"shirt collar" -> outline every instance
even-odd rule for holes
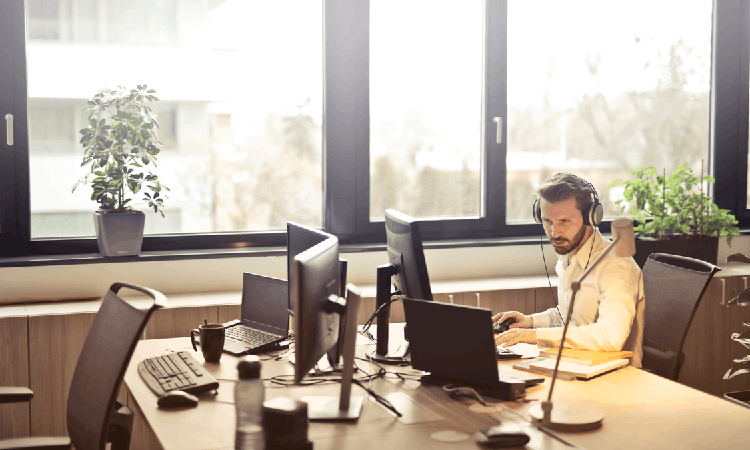
[[[576,253],[571,252],[569,255],[564,255],[570,257],[570,263],[574,258],[578,261],[578,265],[582,268],[584,268],[590,263],[589,258],[595,258],[592,247],[597,243],[598,244],[602,243],[603,239],[597,227]]]

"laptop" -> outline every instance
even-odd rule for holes
[[[507,390],[509,385],[517,386],[521,382],[523,389],[543,382],[544,378],[538,375],[498,370],[497,356],[492,323],[492,315],[490,309],[405,298],[403,302],[408,330],[412,368],[431,373],[424,381],[473,387],[485,395],[510,400],[518,398],[515,392]]]
[[[261,352],[270,350],[277,344],[287,339],[289,319],[288,302],[288,284],[286,280],[244,272],[241,306],[241,318],[225,323],[225,338],[224,351],[234,355],[241,355]]]

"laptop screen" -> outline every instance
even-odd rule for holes
[[[288,284],[285,280],[249,273],[244,273],[243,280],[243,288],[241,308],[241,320],[244,325],[277,334],[286,335],[288,330],[289,314],[287,310],[288,300]]]

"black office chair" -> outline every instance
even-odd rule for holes
[[[0,441],[0,449],[28,449],[61,450],[69,449],[72,443],[76,450],[103,450],[111,442],[111,450],[128,450],[133,423],[133,412],[117,400],[118,391],[136,345],[151,315],[156,309],[166,306],[167,300],[163,294],[148,288],[120,283],[114,283],[104,297],[80,353],[71,383],[67,408],[67,426],[70,437],[43,438],[39,437],[23,438]],[[116,295],[123,286],[146,294],[155,301],[146,311],[137,309]],[[33,397],[32,391],[26,388],[0,388],[0,403],[27,401]]]
[[[652,253],[648,258],[642,270],[645,300],[643,348],[643,369],[677,382],[684,359],[682,348],[694,315],[710,281],[719,268],[709,263],[691,258],[661,253]]]

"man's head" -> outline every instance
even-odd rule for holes
[[[580,248],[593,232],[593,227],[585,224],[583,215],[592,203],[594,191],[586,181],[575,175],[568,173],[559,173],[546,181],[537,191],[537,200],[542,223],[549,239],[558,254],[564,255]]]

